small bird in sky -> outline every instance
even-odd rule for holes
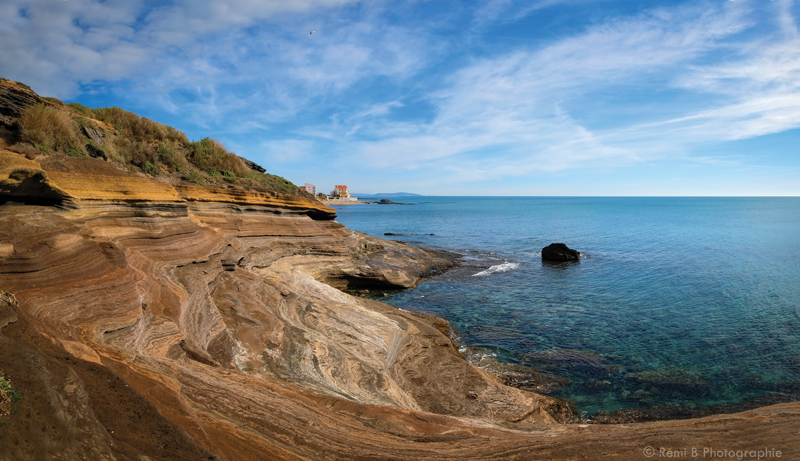
[[[312,30],[310,33],[310,35],[311,35],[316,32],[316,30]]]

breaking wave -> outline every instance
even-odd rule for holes
[[[477,273],[473,275],[473,277],[490,275],[496,273],[501,273],[510,271],[516,269],[519,265],[519,263],[509,262],[504,262],[504,263],[497,265],[492,266],[485,270]]]

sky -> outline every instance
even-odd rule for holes
[[[117,106],[184,131],[191,140],[214,137],[234,152],[299,185],[311,183],[324,193],[341,183],[358,193],[410,192],[427,195],[641,196],[800,195],[800,6],[792,0],[526,0],[363,0],[234,0],[230,1],[66,0],[3,0],[0,6],[0,76],[26,83],[41,95],[95,107]]]

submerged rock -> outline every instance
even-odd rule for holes
[[[559,262],[572,261],[578,261],[580,257],[580,252],[569,248],[564,243],[553,243],[542,249],[542,260],[547,261]]]

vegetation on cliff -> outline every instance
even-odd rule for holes
[[[22,394],[12,386],[12,382],[0,373],[0,428],[11,423],[6,418],[14,413],[15,410],[12,406],[12,404],[21,400],[24,398]]]
[[[184,181],[199,185],[232,185],[256,191],[298,195],[305,194],[296,186],[282,177],[266,173],[263,168],[232,153],[219,141],[208,138],[192,141],[181,131],[116,107],[90,108],[75,102],[66,104],[55,98],[38,96],[24,84],[0,78],[0,83],[6,91],[25,92],[27,104],[4,110],[12,116],[5,120],[6,129],[0,133],[13,151],[14,144],[31,145],[39,155],[59,155],[102,158],[120,166],[133,173],[140,172],[153,177],[162,177],[173,183]],[[20,114],[13,114],[15,108]]]

